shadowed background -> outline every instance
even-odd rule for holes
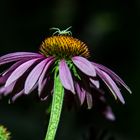
[[[122,91],[126,101],[126,105],[122,105],[118,101],[117,104],[111,96],[109,100],[117,119],[114,123],[105,120],[99,115],[94,115],[94,108],[90,112],[83,109],[77,112],[73,110],[69,111],[63,111],[59,128],[56,139],[61,140],[85,140],[94,139],[95,127],[97,131],[103,129],[101,132],[112,136],[105,136],[106,139],[127,140],[140,140],[140,113],[139,108],[140,104],[139,100],[140,96],[139,92],[140,90],[139,82],[140,74],[140,50],[139,46],[140,44],[139,40],[140,32],[138,24],[138,19],[140,10],[140,5],[139,1],[130,3],[126,0],[115,0],[113,1],[109,0],[103,1],[105,0],[85,0],[52,0],[48,1],[42,0],[35,1],[27,0],[22,1],[14,0],[0,0],[0,55],[17,51],[30,51],[37,52],[40,45],[44,38],[51,36],[53,32],[48,29],[52,27],[57,27],[61,29],[65,29],[70,26],[72,26],[72,30],[73,36],[83,41],[88,45],[91,52],[91,58],[96,62],[104,64],[113,70],[125,80],[133,92],[130,96],[124,89]],[[49,116],[45,115],[47,103],[39,101],[35,95],[37,93],[33,93],[31,96],[17,100],[14,104],[9,105],[6,98],[0,101],[0,123],[6,126],[11,131],[13,140],[43,140],[47,127],[46,128]]]

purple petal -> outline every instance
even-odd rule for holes
[[[32,88],[30,91],[30,93],[36,89],[38,85],[37,82]],[[23,93],[27,95],[25,92]]]
[[[107,106],[103,112],[102,112],[105,117],[110,120],[113,121],[115,120],[115,116],[113,112],[112,111],[111,107],[109,106]]]
[[[132,92],[130,89],[125,83],[118,75],[108,68],[100,64],[94,63],[92,63],[100,69],[109,74],[113,79],[114,80],[119,84],[119,83],[125,87],[131,94]]]
[[[46,64],[47,60],[46,58],[45,60],[41,61],[31,72],[27,78],[25,82],[25,88],[24,86],[25,90],[25,94],[26,94],[30,93],[32,89],[37,82]]]
[[[99,86],[99,81],[97,80],[95,80],[91,78],[89,78],[90,82],[97,88],[99,88],[100,84]]]
[[[6,90],[4,92],[4,96],[6,96],[13,91],[13,90],[15,86],[16,82],[14,82],[11,84],[7,87],[6,86]]]
[[[71,91],[71,92],[75,94],[73,81],[70,70],[69,69],[65,61],[66,60],[61,60],[59,66],[59,71],[60,79],[63,85],[66,89]]]
[[[95,77],[96,75],[96,73],[94,65],[92,65],[92,63],[86,59],[80,56],[76,56],[72,58],[73,63],[84,73],[89,76]]]
[[[6,87],[11,84],[11,83],[15,81],[23,75],[28,69],[30,67],[39,59],[37,58],[35,59],[33,59],[26,62],[21,65],[16,69],[15,69],[7,80],[5,86]]]
[[[87,92],[86,93],[86,97],[87,101],[88,109],[91,109],[93,104],[92,101],[92,95]]]
[[[49,59],[46,59],[46,63],[47,63],[43,71],[42,70],[42,74],[40,76],[38,83],[38,91],[41,92],[42,88],[42,83],[44,82],[45,76],[46,74],[48,69],[54,61],[55,60],[51,58],[47,58]]]
[[[41,81],[40,85],[38,87],[38,93],[39,97],[40,97],[43,90],[48,80],[48,78],[46,78],[42,81]]]
[[[0,93],[4,94],[4,96],[6,96],[12,92],[14,88],[16,82],[13,82],[13,83],[8,86],[9,87],[4,87],[4,86],[0,88]]]
[[[16,99],[20,97],[20,96],[24,94],[24,90],[21,90],[21,91],[17,93],[12,97],[11,101],[14,102],[15,102]]]
[[[84,103],[85,97],[85,90],[81,87],[80,86],[76,81],[75,85],[76,91],[80,101],[81,105]]]
[[[9,69],[6,70],[2,75],[0,78],[0,84],[5,84],[6,81],[6,82],[9,76],[11,75],[12,72],[19,66],[20,66],[21,64],[25,62],[25,60],[22,60],[17,62],[10,67]],[[28,61],[26,60],[26,61]]]
[[[41,101],[46,101],[48,99],[48,95],[46,96],[41,98]]]
[[[5,90],[5,87],[1,87],[0,90],[0,94],[3,94]]]
[[[31,58],[43,57],[41,54],[28,52],[17,52],[13,53],[10,53],[6,55],[0,57],[0,65],[15,61],[23,59],[28,57]]]
[[[115,83],[108,74],[100,70],[96,67],[97,73],[99,76],[104,82],[108,87],[114,96],[116,100],[117,98],[118,97],[120,101],[124,104],[125,103],[124,98],[123,98],[121,93],[119,89]]]
[[[18,67],[25,62],[29,60],[25,59],[24,61],[24,59],[20,61],[19,61],[14,64],[3,73],[2,76],[4,76],[8,74],[9,75],[11,73]]]
[[[6,76],[1,76],[0,79],[0,85],[4,84],[8,78],[10,76],[8,75],[4,75]]]

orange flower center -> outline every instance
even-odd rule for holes
[[[63,35],[59,35],[57,36],[52,36],[45,39],[42,43],[40,47],[40,52],[47,57],[50,56],[54,56],[60,58],[66,58],[66,59],[70,58],[74,56],[82,56],[87,58],[88,56],[89,58],[89,52],[88,48],[85,43],[84,43],[81,41],[77,39],[72,37],[73,36]]]

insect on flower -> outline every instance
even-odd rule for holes
[[[58,35],[72,35],[72,32],[68,30],[73,27],[71,26],[69,27],[68,28],[64,30],[60,30],[59,28],[55,28],[55,27],[50,28],[50,30],[57,30],[52,34],[54,35],[58,33]]]

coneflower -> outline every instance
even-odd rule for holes
[[[113,96],[118,99],[124,104],[125,102],[123,97],[118,86],[123,85],[131,94],[131,90],[129,88],[119,76],[105,66],[89,61],[90,54],[87,45],[81,41],[76,38],[72,37],[71,32],[67,29],[62,31],[59,30],[55,32],[59,35],[54,35],[45,39],[40,46],[39,53],[27,52],[17,52],[8,54],[0,57],[0,66],[9,63],[14,62],[14,64],[0,75],[0,84],[2,85],[0,89],[0,94],[5,96],[9,94],[12,94],[11,101],[14,101],[22,95],[29,94],[34,90],[38,90],[38,95],[41,100],[46,100],[49,95],[53,97],[50,120],[46,140],[54,140],[55,134],[59,120],[60,115],[64,96],[67,91],[71,92],[75,96],[77,96],[81,105],[86,102],[89,110],[92,106],[92,100],[94,100],[94,96],[98,96],[92,91],[100,91],[100,80],[102,80],[109,89]]]

